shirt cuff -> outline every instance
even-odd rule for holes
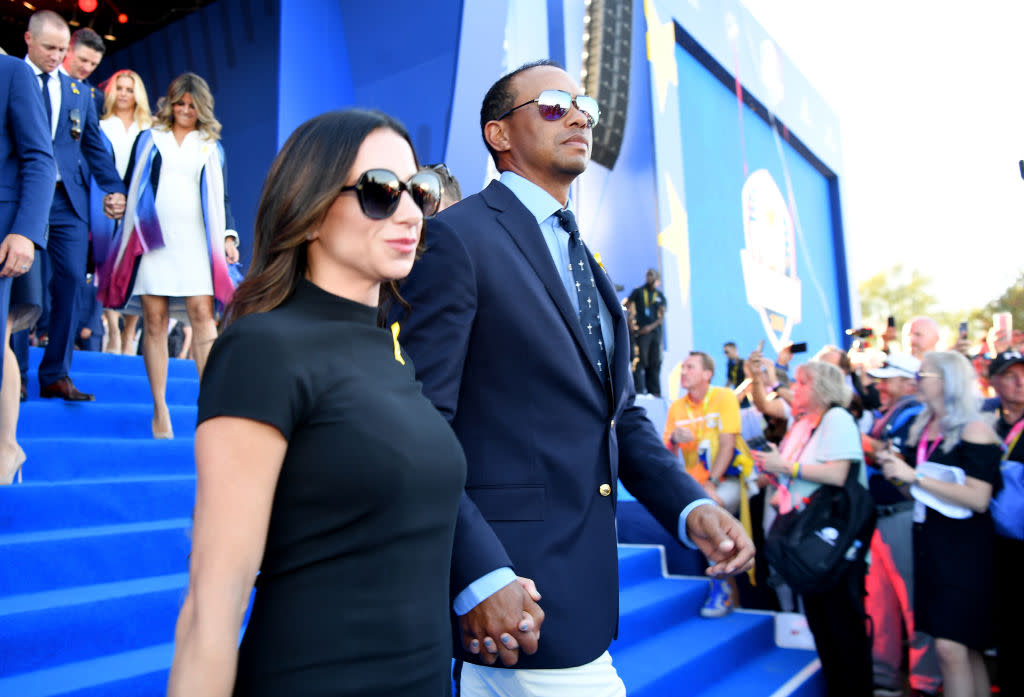
[[[691,549],[698,550],[698,546],[691,541],[686,531],[686,521],[690,512],[700,505],[716,505],[712,499],[706,498],[701,498],[692,502],[684,508],[679,518],[678,529],[678,536],[682,543]]]
[[[454,600],[453,609],[456,614],[461,616],[467,613],[484,600],[510,583],[516,581],[516,575],[510,567],[502,567],[491,572],[473,582],[462,591]]]
[[[227,229],[224,234],[225,238],[230,237],[235,239],[236,243],[240,243],[240,239],[238,234],[235,230]]]

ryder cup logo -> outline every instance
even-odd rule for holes
[[[792,217],[780,190],[767,170],[761,169],[752,173],[744,184],[742,191],[743,223],[746,248],[740,251],[747,301],[757,311],[768,339],[776,353],[789,341],[793,327],[801,320],[801,285],[797,276],[794,227]]]

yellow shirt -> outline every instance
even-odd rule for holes
[[[701,484],[709,478],[709,468],[714,461],[718,451],[718,434],[741,434],[738,399],[730,388],[710,387],[705,399],[695,405],[687,395],[674,401],[668,411],[663,438],[666,447],[675,453],[682,453],[687,472]],[[694,440],[687,443],[672,443],[671,434],[678,426],[688,427],[694,435]]]

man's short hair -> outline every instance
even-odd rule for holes
[[[79,44],[94,50],[101,54],[105,54],[105,45],[99,34],[90,28],[84,27],[77,30],[71,34],[69,45],[69,50],[73,51]]]
[[[731,347],[732,348],[736,348],[737,346],[735,342],[730,341],[723,343],[723,348],[727,348]]]
[[[708,354],[701,351],[691,351],[689,355],[692,356],[696,356],[700,357],[703,369],[711,372],[712,377],[714,377],[715,367],[715,360]]]
[[[67,23],[62,16],[55,12],[50,10],[39,10],[32,14],[28,23],[28,32],[34,36],[38,36],[46,25],[51,25],[57,27],[62,27],[68,29]]]
[[[523,65],[501,77],[489,88],[483,100],[480,115],[480,126],[485,145],[496,165],[498,164],[498,153],[492,149],[486,138],[484,130],[487,123],[498,118],[516,106],[513,102],[515,97],[510,88],[511,81],[521,73],[533,68],[547,66],[564,69],[560,64],[549,59],[541,59]]]

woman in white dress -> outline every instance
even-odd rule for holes
[[[167,327],[172,312],[186,311],[192,330],[192,351],[200,377],[216,334],[214,299],[226,305],[234,291],[225,260],[225,236],[236,237],[225,191],[224,154],[219,142],[221,126],[214,116],[212,96],[205,79],[187,72],[173,81],[160,101],[153,128],[137,137],[128,171],[128,204],[124,218],[134,222],[118,240],[112,270],[100,292],[105,306],[122,307],[128,300],[141,302],[143,321],[143,353],[154,402],[152,429],[155,438],[173,438],[171,420],[165,397],[168,362]]]
[[[124,179],[133,147],[140,132],[152,127],[153,119],[146,90],[140,76],[134,71],[125,69],[115,72],[104,84],[104,109],[99,125],[112,146],[117,172]],[[119,331],[121,314],[117,309],[104,308],[104,315],[107,325],[107,336],[106,353],[134,353],[132,347],[139,315],[124,313],[124,332]]]

